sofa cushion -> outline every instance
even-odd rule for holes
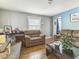
[[[33,37],[29,40],[36,40],[41,39],[41,37]]]
[[[28,35],[25,35],[25,38],[32,38]]]
[[[77,30],[76,29],[73,33],[73,37],[79,37],[79,31]]]
[[[79,42],[73,42],[73,45],[79,48]]]
[[[33,37],[40,36],[41,33],[40,30],[27,30],[29,31],[25,31],[25,34],[30,36]]]
[[[71,36],[71,30],[63,30],[62,29],[61,34],[68,34],[68,36]]]

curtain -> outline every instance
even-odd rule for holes
[[[56,27],[56,32],[58,35],[61,31],[61,17],[58,17],[57,22],[57,27],[56,25],[57,29]]]

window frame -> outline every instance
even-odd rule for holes
[[[35,16],[28,16],[28,28],[30,30],[41,30],[41,21],[41,17]],[[29,24],[30,22],[29,23],[30,18],[32,21],[35,20],[33,21],[38,20],[40,21],[39,24],[40,25],[34,25],[36,24],[32,25]],[[32,26],[37,27],[35,26],[39,27],[38,26],[40,27],[36,29],[34,28],[30,28],[30,26]]]

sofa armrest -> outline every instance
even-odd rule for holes
[[[45,37],[45,35],[41,34],[40,35],[41,37]]]
[[[25,35],[25,39],[26,38],[30,39],[31,37],[29,35]]]
[[[45,35],[41,34],[40,33],[40,37],[44,39],[45,39]]]
[[[44,44],[45,44],[45,35],[41,34],[40,35],[40,36]]]
[[[31,37],[27,35],[25,35],[25,43],[26,47],[30,47],[30,41]]]

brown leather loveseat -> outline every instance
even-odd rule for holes
[[[27,47],[35,46],[36,45],[45,44],[45,35],[42,35],[40,31],[41,30],[29,30],[24,32],[25,34],[26,46]]]

